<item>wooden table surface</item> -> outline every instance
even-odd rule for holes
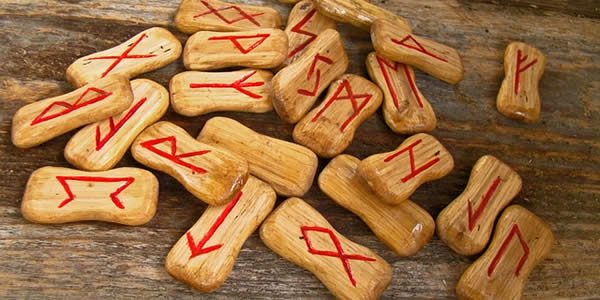
[[[531,275],[525,291],[526,298],[600,298],[600,100],[600,6],[596,0],[521,0],[499,1],[413,0],[377,0],[373,1],[409,19],[417,33],[456,47],[464,59],[466,78],[458,86],[451,86],[417,71],[417,83],[438,114],[438,129],[433,133],[453,154],[456,166],[451,175],[421,187],[412,198],[435,216],[465,188],[472,165],[483,154],[492,154],[511,164],[524,179],[523,190],[515,201],[529,209],[549,223],[557,238],[552,253]],[[1,0],[0,6],[0,172],[4,174],[0,184],[0,297],[64,298],[101,297],[134,298],[162,297],[185,298],[205,296],[172,279],[163,268],[165,256],[171,247],[201,215],[205,207],[170,177],[159,173],[160,197],[157,215],[144,227],[130,227],[94,222],[49,226],[30,224],[21,217],[19,207],[25,184],[32,171],[43,166],[69,166],[61,153],[72,132],[30,150],[18,150],[10,142],[11,118],[18,108],[33,101],[68,92],[71,88],[64,80],[65,68],[78,57],[111,47],[152,26],[166,26],[184,42],[186,36],[176,31],[172,21],[179,1],[149,0],[59,1]],[[338,206],[321,192],[315,184],[304,198],[319,210],[342,234],[373,249],[393,265],[395,275],[383,298],[453,298],[455,285],[462,271],[475,259],[455,254],[436,237],[414,257],[398,258],[378,240],[358,217]],[[323,298],[331,295],[315,277],[271,252],[254,233],[245,244],[232,273],[222,288],[209,296],[232,297]],[[526,125],[502,117],[495,109],[495,98],[504,74],[502,64],[504,47],[512,40],[521,40],[539,47],[547,56],[546,72],[541,83],[543,106],[541,123]],[[186,118],[169,111],[164,119],[177,123],[196,136],[206,120],[215,115],[229,116],[260,132],[290,141],[293,126],[285,124],[274,114],[218,113],[195,118]],[[395,148],[406,137],[391,133],[379,112],[361,127],[347,152],[360,158]],[[349,72],[366,75],[364,61],[371,48],[369,34],[340,24],[351,63]],[[166,86],[173,75],[184,70],[180,60],[163,69],[143,75]],[[251,0],[253,4],[273,5],[286,17],[290,7],[272,1]],[[119,166],[140,166],[128,154]],[[321,159],[320,170],[328,162]]]

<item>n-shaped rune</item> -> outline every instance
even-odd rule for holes
[[[148,36],[144,33],[132,44],[128,46],[128,48],[121,54],[117,56],[102,56],[94,57],[86,59],[86,61],[93,60],[114,59],[113,63],[102,73],[101,78],[103,78],[107,75],[119,64],[125,59],[138,59],[154,57],[157,55],[153,54],[129,54],[142,40]]]
[[[197,173],[201,174],[208,173],[205,169],[195,165],[182,160],[184,158],[192,157],[196,156],[200,156],[210,152],[210,150],[203,150],[179,154],[177,154],[177,140],[175,136],[170,136],[146,141],[141,143],[140,145],[145,148],[156,154],[169,160],[177,164],[187,168]],[[166,142],[170,147],[170,152],[166,152],[155,147],[157,144],[161,144]]]
[[[214,14],[220,19],[227,24],[233,24],[243,20],[247,20],[256,26],[260,26],[260,23],[253,17],[256,17],[265,14],[261,13],[249,14],[242,9],[236,5],[225,6],[217,9],[212,6],[206,1],[199,1],[208,8],[208,11],[203,12],[192,17],[195,18],[211,14]],[[233,19],[229,19],[223,16],[220,12],[222,12],[231,9],[237,11],[240,17]]]
[[[408,146],[385,158],[384,162],[389,162],[393,160],[397,157],[406,152],[410,153],[409,154],[409,159],[410,163],[411,173],[402,178],[401,181],[405,183],[415,177],[421,173],[434,165],[440,161],[440,157],[437,157],[438,153],[436,153],[434,158],[423,165],[419,167],[416,167],[414,149],[416,146],[422,143],[422,139],[419,139]]]

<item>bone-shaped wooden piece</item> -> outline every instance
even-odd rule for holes
[[[209,206],[198,221],[180,238],[167,255],[165,266],[168,272],[174,277],[198,290],[205,292],[212,292],[219,288],[227,278],[232,270],[237,257],[244,243],[273,209],[276,199],[276,193],[269,185],[251,176],[240,192],[238,192],[228,204],[217,206]]]
[[[188,34],[192,34],[198,31],[217,31],[226,32],[252,30],[262,28],[279,28],[281,24],[281,16],[275,9],[264,6],[256,6],[233,3],[215,0],[182,0],[175,18],[175,25],[181,31]]]
[[[454,168],[454,162],[452,156],[440,142],[431,135],[421,133],[407,138],[395,151],[373,155],[363,160],[359,166],[359,172],[376,194],[385,202],[392,205],[397,205],[408,199],[418,187],[427,182],[444,177]]]
[[[314,42],[320,33],[327,29],[335,29],[336,25],[335,21],[319,13],[311,0],[303,0],[294,5],[294,6],[290,12],[285,32],[288,37],[288,55],[283,64],[288,65],[297,59],[305,51],[308,46]]]
[[[456,287],[456,292],[458,299],[520,299],[529,275],[534,268],[549,254],[554,242],[553,234],[549,226],[540,218],[523,207],[516,205],[511,205],[503,212],[496,226],[493,239],[489,247],[484,254],[471,265],[462,275]]]
[[[98,171],[111,169],[118,163],[129,148],[134,139],[148,126],[159,120],[167,111],[169,104],[169,94],[163,86],[153,81],[146,79],[137,79],[130,82],[134,100],[129,108],[118,115],[112,116],[107,119],[88,125],[76,133],[67,144],[64,151],[65,158],[72,164],[81,169],[93,171]]]
[[[178,180],[190,193],[210,205],[219,205],[227,203],[242,188],[248,177],[248,165],[246,161],[238,156],[226,150],[199,142],[189,135],[185,130],[170,122],[162,121],[147,128],[137,137],[131,148],[132,155],[137,161],[149,167],[166,173]]]
[[[536,48],[521,42],[512,42],[506,49],[504,56],[504,60],[505,78],[502,83],[497,99],[497,108],[501,113],[507,117],[529,123],[534,123],[539,121],[541,108],[541,100],[539,92],[539,82],[543,76],[546,60],[542,52]]]
[[[464,69],[462,60],[457,50],[448,46],[429,39],[417,36],[407,30],[393,24],[385,20],[376,20],[371,28],[371,37],[373,45],[377,53],[391,60],[409,65],[419,69],[439,79],[452,84],[456,84],[463,80],[464,74]]]
[[[429,213],[412,201],[408,200],[394,206],[387,204],[374,194],[368,185],[358,173],[359,159],[348,155],[340,155],[331,160],[319,176],[318,180],[320,189],[338,204],[356,214],[368,225],[378,238],[397,254],[401,256],[410,256],[415,254],[429,242],[433,234],[435,226],[434,220]]]
[[[282,69],[273,77],[272,84],[274,96],[273,103],[275,109],[279,116],[285,121],[289,123],[296,123],[309,111],[323,90],[337,77],[343,74],[346,70],[348,66],[348,60],[340,34],[336,30],[328,29],[321,33],[313,43],[297,58],[295,62]]]
[[[375,52],[371,52],[368,56],[366,62],[368,72],[373,81],[382,89],[384,97],[383,111],[384,119],[387,124],[394,132],[402,134],[413,134],[435,130],[437,120],[432,106],[417,87],[413,68],[407,65],[389,60],[380,55]]]
[[[230,67],[269,68],[273,68],[278,66],[286,59],[288,50],[288,41],[287,36],[282,30],[276,29],[260,29],[256,30],[239,32],[224,32],[202,31],[196,33],[189,38],[185,46],[183,57],[184,64],[187,69],[200,71],[220,69]]]
[[[496,218],[501,212],[521,190],[522,182],[520,176],[507,165],[493,156],[487,155],[480,158],[474,166],[465,191],[442,211],[437,218],[437,236],[458,254],[468,256],[477,254],[484,250],[490,238]]]
[[[175,75],[170,82],[171,103],[174,110],[181,115],[190,116],[197,116],[216,111],[236,111],[262,113],[272,110],[271,79],[273,75],[270,71],[254,69],[246,69],[237,71],[223,72],[205,72],[189,71]]]
[[[246,159],[251,174],[270,184],[278,194],[285,196],[302,196],[310,189],[318,166],[317,156],[309,149],[297,144],[260,134],[232,119],[221,117],[215,117],[208,120],[197,137],[198,141],[228,150]]]
[[[133,78],[143,73],[149,72],[163,67],[176,60],[181,54],[182,50],[182,46],[178,39],[166,29],[158,27],[154,27],[141,32],[123,43],[115,47],[79,58],[69,66],[66,72],[66,77],[69,82],[75,86],[79,87],[93,81],[110,75],[117,74],[129,78]]]
[[[279,255],[297,265],[313,273],[331,292],[337,299],[378,299],[390,282],[392,273],[391,267],[385,260],[369,249],[348,239],[335,230],[325,218],[316,210],[300,198],[290,198],[280,205],[265,221],[260,229],[260,236],[263,242],[272,250]]]
[[[339,22],[348,23],[364,30],[369,31],[374,21],[384,19],[397,26],[410,31],[410,26],[407,20],[388,11],[366,0],[313,0],[320,13]]]
[[[159,186],[158,180],[151,172],[136,168],[121,168],[100,172],[89,172],[66,168],[54,167],[43,167],[33,172],[27,183],[21,206],[21,212],[26,219],[35,223],[51,224],[81,221],[101,221],[117,223],[127,225],[141,225],[150,221],[155,214],[157,205]]]
[[[308,113],[295,127],[293,133],[294,141],[313,150],[317,155],[328,158],[335,156],[343,152],[351,143],[357,128],[375,112],[382,103],[382,92],[376,85],[361,76],[349,74],[345,74],[331,84],[327,95],[321,104]]]
[[[133,97],[129,80],[123,77],[114,75],[98,80],[64,95],[49,98],[32,103],[22,107],[15,113],[12,122],[12,143],[19,148],[28,148],[36,146],[81,126],[99,121],[120,113],[127,109],[132,102]]]

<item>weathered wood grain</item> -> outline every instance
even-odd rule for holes
[[[556,241],[550,256],[531,274],[524,293],[525,298],[600,297],[600,173],[600,40],[598,19],[573,17],[581,12],[598,12],[595,0],[557,0],[495,1],[491,4],[462,0],[387,0],[374,2],[410,20],[416,34],[455,45],[463,57],[466,72],[464,81],[457,86],[451,86],[417,71],[417,84],[434,108],[438,117],[438,127],[432,133],[452,152],[456,169],[445,178],[422,186],[411,199],[435,216],[465,189],[473,163],[482,155],[491,154],[511,165],[523,178],[523,190],[514,201],[543,218],[552,228]],[[164,267],[164,260],[171,246],[198,219],[205,207],[169,176],[159,173],[160,191],[157,215],[145,227],[133,228],[96,222],[49,226],[28,224],[21,216],[19,207],[25,183],[33,170],[46,165],[68,166],[61,153],[72,133],[30,150],[19,150],[10,144],[10,122],[15,111],[24,104],[68,92],[71,88],[64,79],[65,68],[78,57],[117,45],[123,38],[154,26],[166,26],[183,42],[187,36],[176,32],[172,22],[179,1],[64,1],[2,0],[0,4],[0,114],[0,174],[0,279],[0,298],[74,298],[91,297],[142,298],[156,297],[189,298],[201,295],[169,277]],[[455,286],[461,273],[476,259],[456,255],[436,237],[414,257],[398,258],[380,242],[360,219],[332,202],[314,186],[304,198],[325,216],[336,229],[352,240],[374,250],[394,267],[392,282],[384,294],[385,299],[415,298],[453,298]],[[331,297],[321,283],[309,273],[287,262],[267,249],[255,233],[247,241],[228,280],[212,297],[233,298],[275,297],[280,298]],[[547,55],[548,63],[540,87],[543,104],[540,124],[527,125],[503,117],[495,110],[495,99],[503,77],[502,56],[506,45],[513,40],[522,40],[539,48]],[[209,117],[220,115],[234,118],[258,132],[290,141],[293,127],[281,121],[274,112],[264,114],[216,113],[194,118],[180,117],[170,110],[163,119],[176,123],[195,136]],[[394,148],[406,137],[391,133],[379,112],[360,127],[347,153],[363,159],[371,154]],[[372,49],[368,34],[345,25],[339,25],[351,63],[348,72],[367,75],[363,61]],[[167,86],[170,77],[184,70],[181,60],[144,76]],[[274,6],[285,17],[290,7],[273,0],[264,1],[252,0],[247,3]],[[127,154],[119,166],[142,167]],[[328,161],[321,160],[321,170]]]

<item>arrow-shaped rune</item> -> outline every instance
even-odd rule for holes
[[[241,78],[231,83],[191,83],[189,88],[232,88],[252,98],[257,99],[263,98],[262,96],[252,92],[246,89],[248,87],[256,87],[264,85],[264,81],[250,82],[244,82],[258,72],[255,70],[245,75]]]
[[[323,56],[317,53],[315,56],[307,73],[307,80],[311,79],[313,74],[315,71],[317,63],[320,61],[330,65],[333,64],[333,60],[325,56]],[[316,69],[316,79],[312,91],[304,89],[298,89],[297,92],[302,95],[307,96],[315,96],[319,88],[320,78],[321,74],[320,69]]]
[[[68,181],[75,181],[86,182],[92,187],[91,183],[105,183],[124,182],[124,184],[111,193],[110,197],[113,203],[120,209],[124,209],[124,207],[118,196],[122,191],[126,189],[129,185],[133,183],[135,179],[132,177],[111,177],[89,176],[56,176],[56,178],[62,186],[66,193],[69,196],[58,205],[58,209],[63,207],[75,199],[75,196],[72,191]]]
[[[109,132],[103,138],[101,135],[100,124],[96,128],[96,151],[101,150],[104,146],[122,127],[139,109],[147,100],[147,98],[143,98],[136,103],[126,113],[117,123],[114,122],[114,118],[112,117],[109,118]]]

